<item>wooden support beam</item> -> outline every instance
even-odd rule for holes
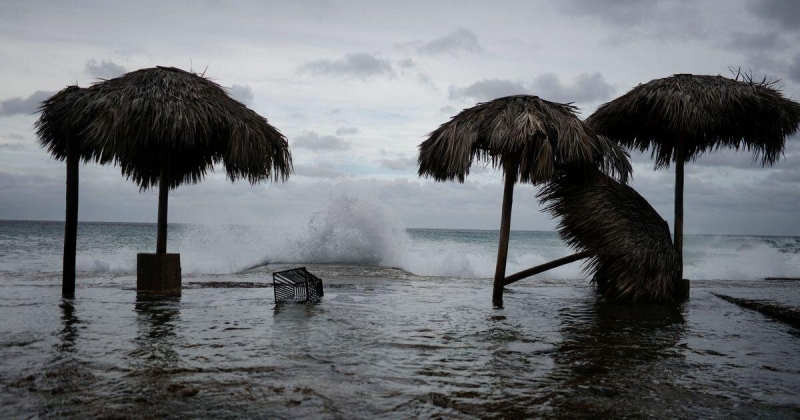
[[[504,286],[509,285],[515,282],[551,269],[583,259],[593,256],[589,251],[584,251],[572,255],[548,262],[513,274],[505,278],[504,282]]]

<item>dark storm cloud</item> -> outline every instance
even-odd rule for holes
[[[606,100],[610,98],[614,92],[614,88],[605,81],[601,73],[597,72],[590,74],[586,73],[578,75],[575,80],[574,84],[568,85],[563,84],[555,73],[551,73],[540,75],[535,79],[531,90],[538,96],[551,101],[566,103],[567,102],[597,102]]]
[[[555,73],[544,74],[539,76],[528,86],[520,82],[498,79],[484,79],[462,88],[451,87],[449,93],[450,99],[471,98],[480,101],[490,100],[500,97],[518,94],[534,94],[544,99],[556,102],[596,102],[609,99],[614,92],[614,88],[605,81],[600,72],[590,74],[586,73],[577,76],[574,83],[570,85],[563,84]]]
[[[378,76],[394,77],[395,74],[390,61],[368,53],[357,53],[355,54],[349,54],[340,59],[334,60],[327,60],[325,59],[312,61],[300,67],[299,71],[302,73],[308,73],[314,75],[327,75],[346,78],[356,78],[365,79]]]
[[[788,69],[788,75],[791,80],[800,83],[800,52],[794,56],[790,65]]]
[[[85,63],[85,72],[96,78],[103,79],[109,79],[114,78],[126,73],[125,67],[117,64],[110,60],[103,60],[99,62],[93,58]]]
[[[314,131],[308,131],[294,138],[292,146],[296,148],[302,148],[312,150],[347,150],[351,148],[351,143],[339,137],[331,135],[327,135],[321,136]]]
[[[484,101],[511,95],[529,93],[528,89],[520,82],[501,79],[484,79],[462,88],[451,86],[449,89],[449,99],[474,99],[480,101]]]
[[[800,2],[793,0],[755,0],[748,3],[747,8],[756,15],[763,18],[777,23],[786,29],[795,30],[800,28]]]
[[[479,53],[483,51],[476,34],[471,30],[463,28],[459,28],[453,32],[425,43],[416,47],[417,51],[422,54],[427,54],[431,55],[447,53],[454,54],[463,51],[471,53]]]
[[[344,173],[338,170],[332,165],[325,164],[305,165],[302,164],[294,166],[296,176],[301,176],[313,178],[325,178],[331,179],[343,177]]]
[[[397,158],[385,159],[380,159],[375,162],[379,163],[381,168],[393,170],[403,170],[412,168],[416,167],[417,163],[417,158],[406,158],[401,157]]]
[[[336,132],[337,137],[338,136],[349,135],[355,135],[359,133],[360,132],[358,128],[356,127],[340,127]]]
[[[254,95],[252,89],[249,85],[240,85],[234,84],[227,89],[230,96],[248,106],[252,106],[254,99]]]
[[[26,98],[18,97],[11,98],[0,102],[0,116],[25,115],[37,112],[41,102],[51,97],[56,92],[48,91],[40,91],[38,90]]]

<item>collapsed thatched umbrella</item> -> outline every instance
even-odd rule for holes
[[[762,165],[774,164],[783,152],[786,138],[796,132],[800,123],[800,104],[788,99],[767,80],[756,81],[749,77],[732,79],[720,76],[677,74],[670,77],[655,80],[639,85],[624,95],[603,105],[586,120],[587,125],[627,147],[643,151],[651,147],[656,169],[668,166],[674,161],[676,170],[675,195],[674,245],[681,261],[678,279],[682,277],[684,163],[706,153],[725,147],[751,150],[755,160],[760,158]]]
[[[81,147],[91,152],[91,157],[102,162],[112,161],[120,165],[123,174],[144,189],[159,186],[157,254],[166,254],[168,191],[186,182],[198,183],[215,164],[223,163],[229,180],[245,178],[252,183],[270,179],[286,180],[292,169],[291,155],[285,137],[264,118],[229,96],[221,86],[199,75],[174,68],[156,67],[131,72],[119,77],[97,83],[75,95],[64,95],[45,102],[38,125],[41,142],[51,150],[60,150],[66,132],[79,135]],[[69,112],[58,111],[69,108]]]
[[[644,198],[629,186],[618,182],[596,170],[588,169],[582,172],[564,172],[540,191],[539,196],[547,211],[560,219],[558,230],[562,238],[570,245],[582,252],[587,252],[589,259],[585,269],[594,272],[593,280],[608,301],[635,301],[663,302],[676,300],[675,287],[680,261],[671,241],[668,225]]]
[[[504,169],[505,181],[499,245],[493,292],[493,304],[501,307],[507,256],[514,183],[518,181],[537,185],[550,181],[558,169],[591,165],[626,180],[631,169],[626,153],[612,142],[596,135],[577,118],[575,106],[546,101],[535,96],[517,95],[497,99],[479,104],[460,113],[431,133],[428,139],[419,145],[419,175],[433,178],[438,181],[456,180],[463,182],[473,161],[491,162],[494,167]]]

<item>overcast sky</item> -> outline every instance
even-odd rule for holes
[[[230,184],[219,170],[200,184],[180,187],[170,195],[170,222],[260,224],[300,222],[337,195],[345,194],[383,203],[408,227],[498,229],[503,177],[491,169],[475,168],[464,184],[434,182],[416,178],[417,146],[427,134],[462,109],[478,102],[512,94],[529,93],[554,101],[576,102],[585,118],[600,105],[651,79],[682,73],[731,75],[729,68],[745,68],[757,75],[779,80],[787,97],[800,100],[800,0],[685,1],[583,0],[541,1],[291,1],[49,2],[0,0],[0,171],[0,219],[64,220],[65,167],[39,147],[33,129],[37,103],[71,83],[83,86],[136,69],[162,65],[198,70],[229,89],[231,94],[261,114],[289,138],[296,172],[286,184]],[[800,235],[800,139],[789,139],[784,159],[771,168],[763,168],[746,153],[723,151],[687,164],[685,229],[689,233]],[[141,192],[114,167],[81,165],[80,220],[156,222],[157,193]],[[672,224],[674,171],[654,171],[649,155],[634,157],[634,186]],[[534,186],[522,185],[516,188],[512,229],[551,230],[556,223],[539,211]]]

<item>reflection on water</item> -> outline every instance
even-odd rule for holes
[[[61,321],[62,319],[62,328],[60,334],[61,341],[59,349],[66,352],[72,352],[78,332],[78,326],[81,322],[77,317],[75,313],[75,308],[73,304],[73,299],[63,299],[60,305],[59,305],[62,311]]]
[[[556,366],[551,376],[559,386],[552,404],[557,413],[565,415],[586,410],[613,416],[627,415],[644,416],[652,414],[649,410],[653,400],[659,400],[657,393],[641,392],[653,388],[664,391],[668,382],[672,382],[686,366],[679,344],[684,336],[685,323],[683,306],[667,305],[644,305],[607,303],[597,299],[587,299],[579,304],[560,309],[562,341],[554,355]],[[653,387],[664,382],[664,386]]]
[[[176,366],[180,358],[174,348],[176,339],[175,324],[180,321],[180,309],[181,295],[163,295],[141,292],[137,294],[135,306],[137,334],[134,340],[136,347],[131,354],[142,366],[151,369],[165,369]]]
[[[692,300],[681,306],[616,305],[597,302],[595,291],[581,282],[518,286],[508,293],[503,311],[490,306],[491,282],[464,279],[356,280],[331,282],[320,304],[274,304],[271,289],[201,288],[184,290],[181,296],[136,295],[129,287],[83,287],[79,300],[60,300],[56,286],[48,296],[41,287],[0,285],[0,361],[0,417],[53,416],[80,417],[275,417],[348,418],[402,417],[510,418],[596,416],[716,417],[766,415],[793,417],[800,415],[800,404],[795,397],[800,391],[800,340],[787,328],[708,295],[717,286],[694,289]]]
[[[566,307],[559,310],[561,320],[563,340],[557,353],[556,362],[570,369],[576,377],[590,376],[594,373],[635,369],[641,366],[670,357],[681,357],[676,346],[681,338],[685,324],[682,307],[671,305],[631,305],[607,303],[595,300],[588,300],[583,305],[575,307]]]

